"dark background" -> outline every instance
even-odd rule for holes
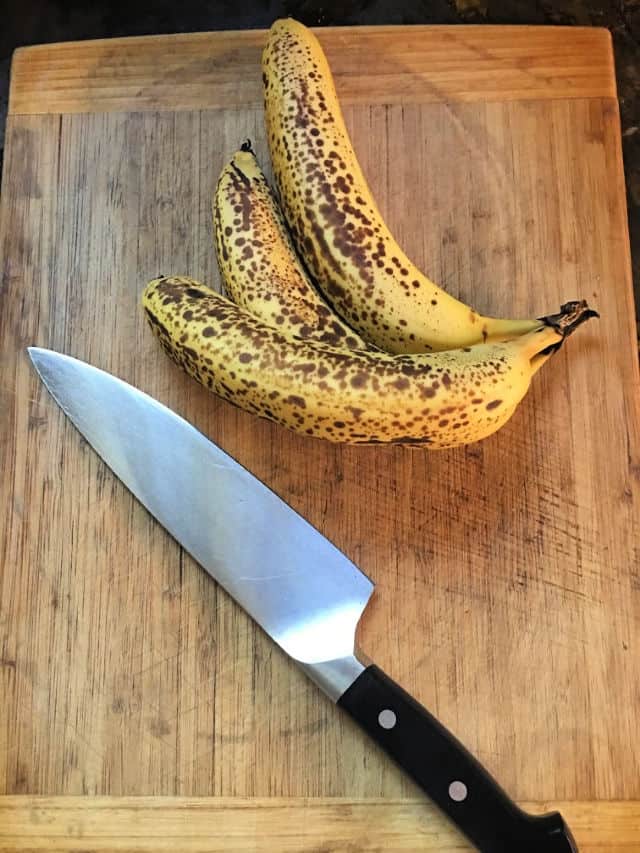
[[[291,15],[309,25],[404,24],[457,24],[470,23],[600,26],[608,28],[613,38],[621,116],[636,299],[640,311],[640,0],[357,0],[351,3],[331,0],[240,0],[234,3],[181,0],[125,3],[120,0],[96,0],[91,4],[77,0],[0,0],[0,166],[2,161],[10,63],[13,50],[19,46],[48,42],[146,34],[268,27],[277,17]]]

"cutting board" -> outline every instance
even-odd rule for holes
[[[451,728],[517,799],[540,809],[562,802],[585,850],[640,850],[640,499],[639,384],[618,112],[610,37],[598,28],[420,27],[320,29],[356,150],[384,215],[407,252],[433,279],[486,314],[540,316],[572,298],[586,298],[602,315],[581,329],[535,379],[530,393],[506,428],[480,444],[449,451],[337,446],[301,437],[221,402],[181,373],[161,352],[139,309],[141,289],[155,274],[186,274],[220,287],[212,240],[211,196],[221,165],[248,136],[268,174],[259,63],[265,32],[224,32],[51,45],[19,50],[13,60],[0,219],[1,472],[0,781],[5,849],[73,849],[134,849],[134,834],[190,849],[219,849],[185,815],[198,808],[243,849],[422,849],[467,850],[407,779],[329,702],[137,504],[63,417],[34,375],[24,348],[34,343],[75,355],[128,380],[176,410],[256,474],[346,552],[378,585],[359,632],[360,646]],[[172,801],[55,797],[88,794],[115,797],[182,797]]]

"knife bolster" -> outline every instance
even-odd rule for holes
[[[310,664],[301,664],[302,669],[322,690],[333,702],[337,702],[345,692],[365,670],[367,664],[360,661],[357,656],[353,654],[341,658]]]

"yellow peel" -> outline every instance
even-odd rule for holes
[[[536,319],[511,320],[485,317],[441,289],[415,266],[394,239],[382,217],[363,174],[347,132],[328,62],[315,35],[300,23],[288,18],[273,23],[262,58],[267,134],[274,175],[284,213],[298,251],[322,292],[340,315],[368,341],[389,352],[418,352],[446,350],[499,338],[518,336],[538,326]]]
[[[563,334],[543,323],[533,331],[516,339],[432,354],[397,355],[362,351],[350,352],[286,336],[219,294],[184,276],[152,280],[144,291],[143,304],[152,329],[171,358],[200,383],[240,407],[305,435],[346,443],[421,443],[430,448],[445,448],[474,442],[489,436],[505,424],[528,389],[537,354],[562,342]]]
[[[214,196],[213,209],[215,241],[219,267],[226,291],[235,302],[266,322],[293,336],[349,349],[367,349],[367,343],[339,318],[314,287],[293,247],[280,209],[252,150],[239,150],[222,170]]]

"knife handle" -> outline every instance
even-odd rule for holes
[[[482,766],[440,722],[374,664],[364,670],[338,700],[338,704],[416,781],[428,796],[483,853],[575,853],[578,849],[569,829],[560,814],[555,812],[539,816],[529,815],[516,805]]]

